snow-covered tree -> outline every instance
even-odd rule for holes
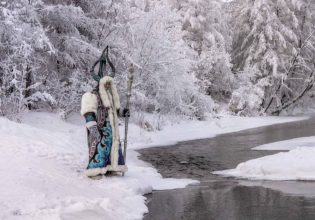
[[[90,74],[90,69],[93,63],[97,60],[105,46],[112,43],[108,38],[111,34],[117,35],[122,28],[128,14],[123,11],[128,7],[124,1],[111,1],[95,0],[91,1],[83,0],[72,0],[66,1],[46,0],[40,11],[40,18],[48,36],[55,48],[55,53],[48,61],[50,73],[48,83],[50,83],[49,88],[55,95],[60,113],[65,117],[70,113],[78,110],[80,106],[80,96],[86,91],[91,89],[95,84]]]
[[[180,17],[169,7],[161,2],[143,2],[139,1],[134,3],[132,8],[133,16],[129,25],[130,26],[127,38],[116,47],[119,53],[123,55],[123,63],[132,63],[136,66],[135,79],[135,87],[134,103],[137,110],[167,114],[178,114],[190,117],[202,117],[206,111],[211,111],[211,99],[207,98],[200,93],[195,85],[196,80],[193,76],[188,74],[191,65],[191,61],[189,55],[189,49],[182,39],[182,35]],[[125,87],[123,82],[121,87]]]
[[[52,96],[43,89],[43,75],[41,65],[44,61],[45,57],[47,57],[54,51],[40,23],[35,10],[28,2],[22,1],[10,1],[0,8],[0,15],[2,22],[0,24],[0,32],[2,32],[0,36],[1,57],[0,68],[0,85],[1,89],[0,104],[0,110],[2,115],[14,118],[22,111],[27,108],[31,108],[41,102],[45,102],[49,104],[53,104],[54,100]]]
[[[295,12],[299,21],[298,34],[298,43],[297,48],[290,61],[289,67],[287,68],[286,77],[279,85],[275,91],[273,97],[269,101],[265,111],[277,114],[291,106],[298,107],[302,104],[302,107],[307,108],[313,102],[309,99],[314,96],[314,90],[312,90],[314,81],[315,61],[315,28],[314,24],[315,20],[315,2],[307,0],[301,0],[299,7]],[[278,104],[275,108],[271,108],[273,100],[278,100]],[[309,104],[303,104],[304,101]]]
[[[143,1],[67,0],[40,0],[26,1],[16,0],[6,2],[1,9],[7,23],[0,24],[8,26],[0,29],[6,31],[2,36],[12,40],[3,39],[8,44],[3,44],[10,53],[0,50],[4,54],[1,69],[1,92],[8,95],[1,99],[1,110],[4,115],[12,111],[7,107],[7,103],[11,103],[18,112],[30,106],[34,108],[48,108],[59,111],[65,117],[72,112],[79,110],[81,96],[85,91],[90,90],[96,85],[91,76],[90,69],[106,45],[110,45],[110,56],[118,71],[116,76],[121,94],[125,93],[126,71],[132,62],[136,68],[134,95],[134,105],[137,110],[155,112],[162,114],[170,113],[184,115],[190,117],[202,117],[204,112],[211,110],[211,100],[200,93],[195,85],[196,81],[195,77],[190,74],[192,56],[191,51],[182,39],[182,34],[180,16],[166,2]],[[24,100],[19,104],[12,102],[11,99],[18,96]],[[18,85],[19,93],[10,86],[13,82]],[[16,66],[18,58],[22,58],[20,64]],[[12,70],[10,62],[14,66]]]
[[[233,76],[231,72],[230,57],[229,52],[231,44],[228,21],[228,16],[225,10],[224,5],[221,1],[213,0],[210,1],[206,0],[184,0],[173,2],[175,8],[177,8],[182,18],[182,22],[183,38],[187,44],[195,53],[194,62],[191,69],[191,73],[195,75],[198,80],[197,83],[203,93],[210,96],[218,101],[223,101],[229,98],[232,88]]]
[[[292,67],[292,60],[299,51],[300,38],[299,29],[301,26],[301,17],[298,16],[298,12],[302,9],[303,4],[302,0],[291,1],[291,0],[247,0],[243,1],[239,1],[234,11],[235,15],[234,30],[235,35],[233,41],[233,53],[232,55],[234,67],[233,69],[238,75],[242,74],[249,75],[247,84],[252,84],[253,88],[258,87],[257,89],[253,89],[252,92],[259,90],[265,93],[259,96],[255,103],[259,104],[252,110],[256,112],[269,106],[270,101],[267,99],[271,96],[275,101],[272,105],[279,106],[283,101],[283,94],[295,93],[302,85],[296,79],[294,83],[286,83],[295,71]],[[251,96],[237,95],[241,93],[237,89],[233,95],[234,99],[230,101],[235,107],[236,99],[240,100],[244,103],[253,102],[249,100]],[[299,77],[301,81],[307,77],[304,75]],[[242,109],[238,109],[235,111],[242,111]],[[294,66],[298,63],[293,63]]]

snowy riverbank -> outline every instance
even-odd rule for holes
[[[310,180],[315,181],[315,175],[314,171],[315,167],[315,135],[310,137],[305,137],[271,143],[255,147],[253,150],[274,150],[289,151],[287,152],[283,152],[268,156],[251,160],[240,164],[234,169],[215,172],[213,173],[224,175],[250,179],[273,180],[303,180],[307,181]]]
[[[87,163],[87,150],[84,124],[81,118],[75,118],[66,123],[53,114],[43,113],[27,113],[20,124],[11,121],[0,117],[0,174],[3,178],[0,182],[0,219],[46,219],[50,220],[65,219],[108,219],[141,219],[143,214],[147,211],[144,194],[156,190],[178,188],[197,181],[184,179],[163,179],[156,170],[138,159],[135,149],[160,145],[167,145],[186,140],[212,137],[219,134],[261,126],[298,120],[303,118],[277,118],[273,117],[259,118],[244,118],[227,116],[209,121],[186,121],[173,125],[166,125],[162,131],[154,132],[147,132],[132,124],[130,128],[130,143],[127,161],[129,169],[125,177],[116,176],[104,178],[100,180],[92,180],[86,177],[82,173]]]

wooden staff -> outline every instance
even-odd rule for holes
[[[129,109],[130,103],[131,94],[133,79],[134,68],[132,64],[129,69],[128,75],[127,92],[126,98],[127,96],[126,105],[126,109]],[[125,117],[125,130],[124,147],[124,159],[126,165],[127,148],[127,141],[129,117]],[[124,177],[124,172],[123,175]]]

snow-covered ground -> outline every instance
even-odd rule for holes
[[[222,118],[204,122],[194,121],[186,121],[173,125],[168,125],[160,132],[147,132],[132,124],[130,128],[130,143],[127,161],[129,169],[125,177],[113,176],[97,180],[88,179],[82,173],[87,163],[87,150],[85,129],[82,119],[78,117],[74,117],[67,123],[59,119],[55,114],[43,113],[27,113],[20,124],[10,121],[4,118],[0,118],[0,219],[21,219],[25,220],[32,219],[62,220],[73,219],[79,220],[98,219],[141,219],[143,214],[147,211],[144,194],[154,190],[170,189],[183,187],[197,181],[184,179],[163,179],[156,170],[138,159],[135,149],[142,147],[171,144],[180,141],[201,138],[212,137],[218,134],[272,124],[298,120],[303,118],[277,118],[273,117],[261,118],[243,118],[227,116]]]
[[[299,138],[266,144],[253,148],[255,150],[290,150],[287,152],[283,152],[268,156],[251,160],[240,164],[235,169],[213,172],[216,174],[252,179],[273,180],[315,180],[315,159],[315,136],[307,137]]]
[[[281,123],[290,122],[307,119],[309,117],[246,117],[239,117],[226,115],[218,118],[211,119],[206,121],[182,121],[178,123],[169,124],[163,127],[163,130],[156,132],[147,132],[134,125],[131,125],[131,130],[133,131],[131,135],[132,136],[133,148],[144,148],[158,146],[164,146],[176,144],[177,142],[184,141],[208,138],[210,138],[220,134],[240,131],[241,130]]]

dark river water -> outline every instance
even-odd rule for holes
[[[299,181],[253,181],[227,178],[211,174],[211,171],[234,168],[240,163],[255,158],[276,153],[278,151],[255,151],[250,149],[259,145],[298,137],[315,136],[315,117],[308,120],[269,126],[221,135],[210,139],[181,142],[173,146],[142,149],[140,159],[151,163],[164,177],[187,178],[198,179],[200,184],[188,186],[184,189],[160,191],[155,191],[148,196],[148,203],[149,213],[145,215],[144,220],[245,220],[315,220],[315,182]]]

